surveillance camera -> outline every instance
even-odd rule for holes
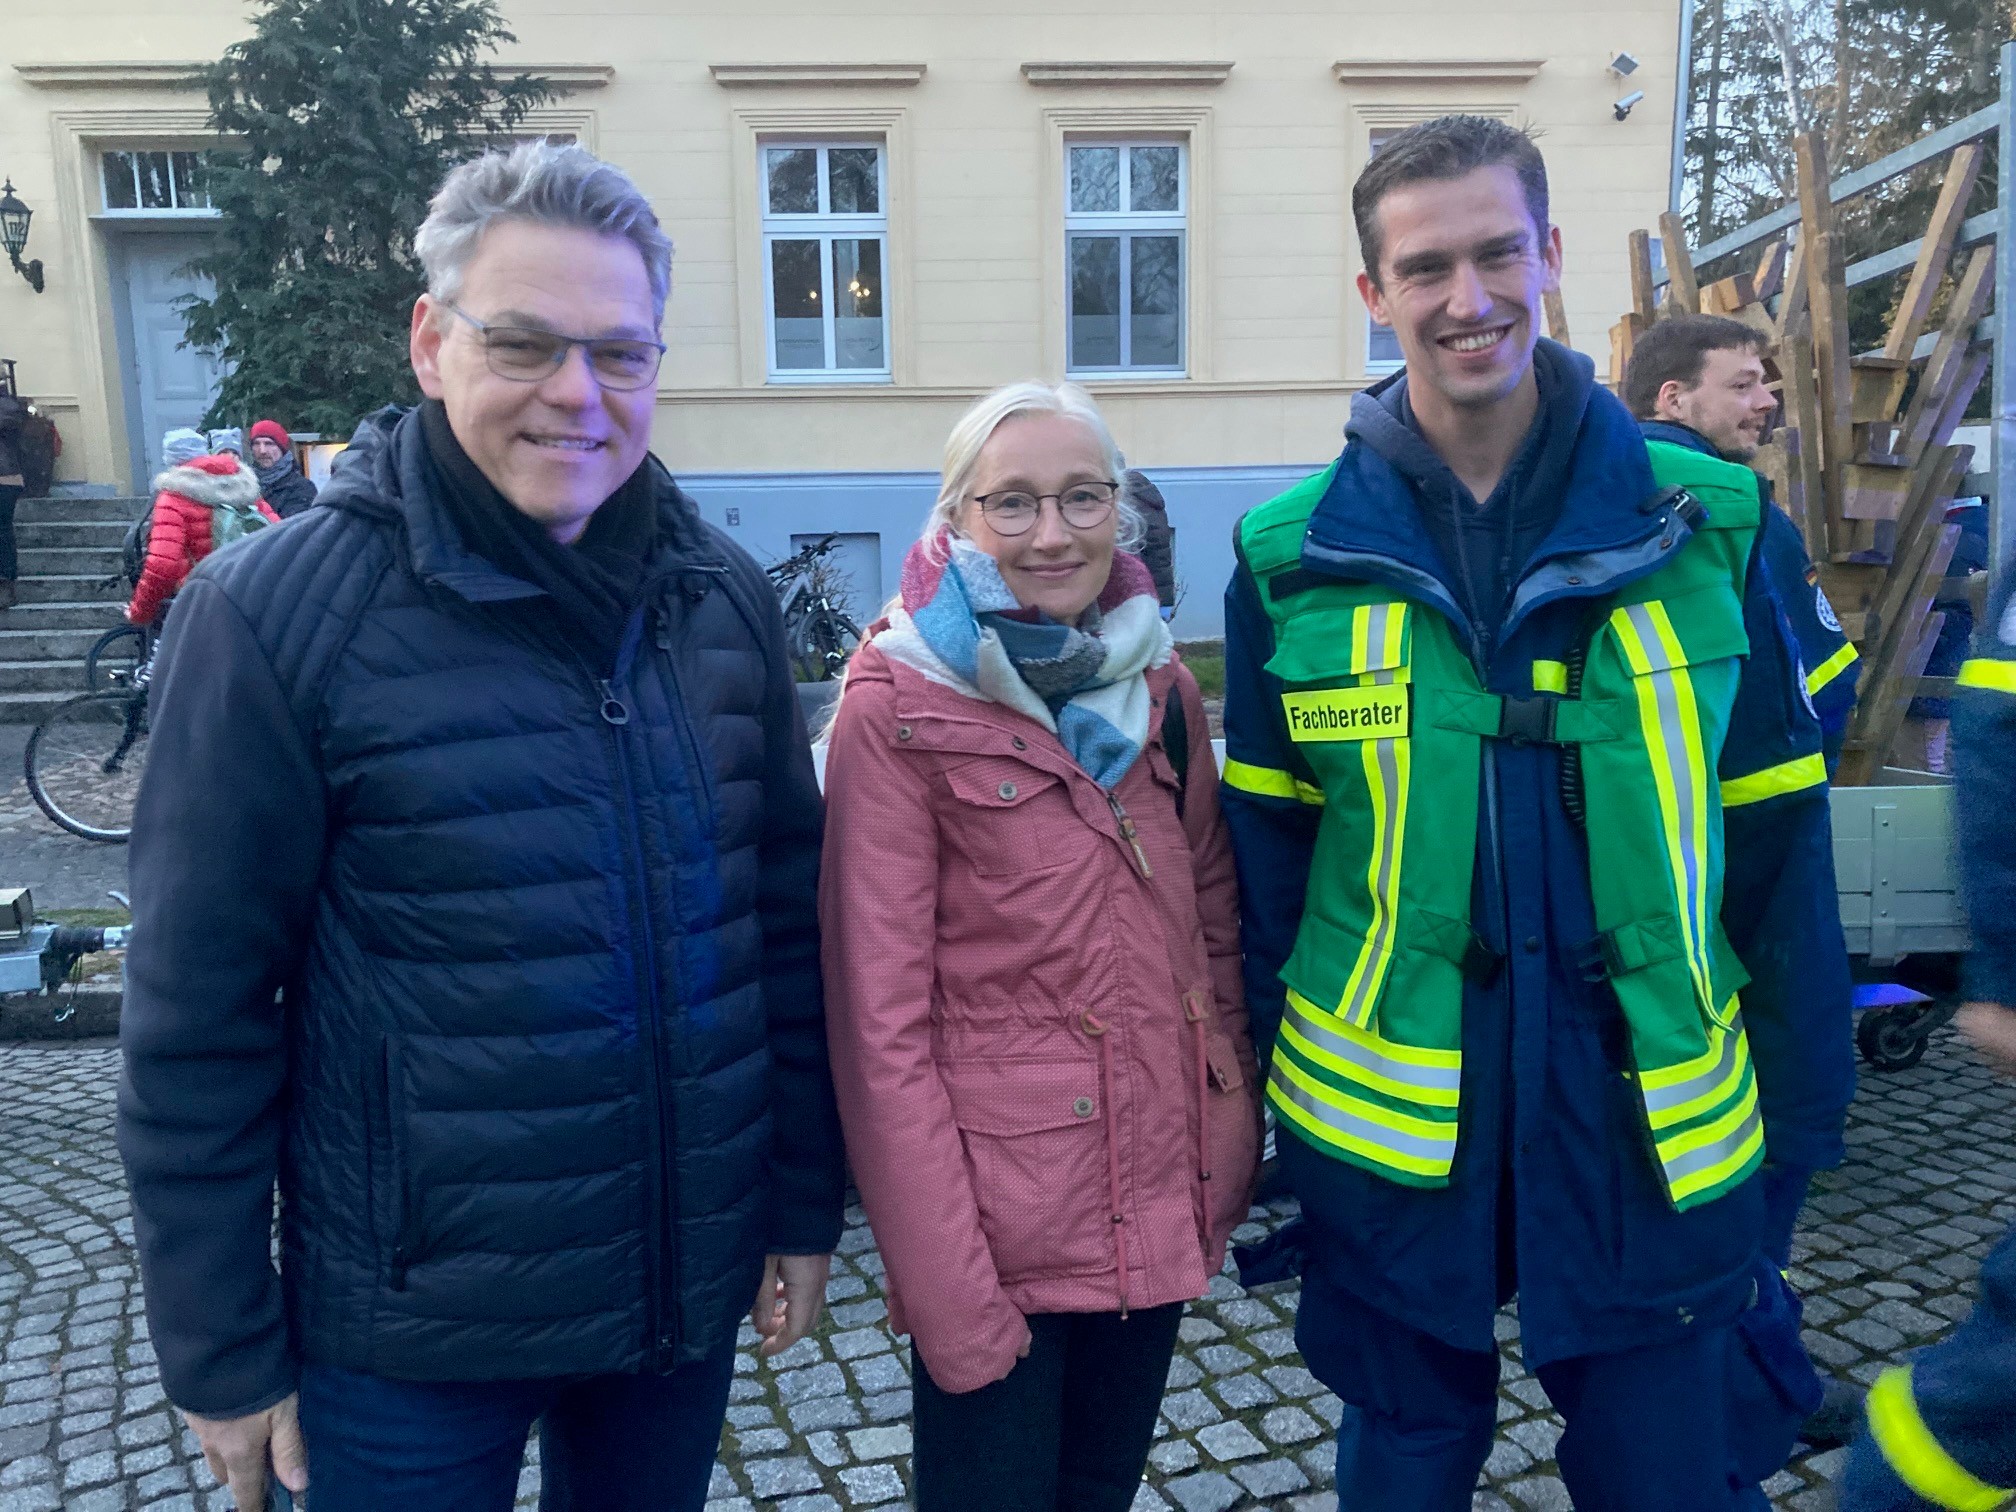
[[[1613,103],[1613,112],[1616,120],[1622,122],[1626,120],[1634,107],[1646,97],[1644,91],[1636,91]]]
[[[1609,70],[1622,78],[1635,72],[1640,65],[1638,60],[1627,52],[1619,52],[1609,64]]]

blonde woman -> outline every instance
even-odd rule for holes
[[[1022,383],[983,398],[951,433],[939,502],[905,564],[901,597],[852,663],[831,736],[821,902],[830,1046],[849,1152],[888,1271],[892,1325],[914,1344],[916,1493],[919,1512],[1124,1512],[1138,1487],[1184,1301],[1202,1294],[1247,1206],[1258,1142],[1257,1081],[1240,992],[1235,880],[1197,683],[1175,658],[1148,571],[1128,549],[1139,536],[1110,432],[1080,389]]]

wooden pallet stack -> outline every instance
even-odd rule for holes
[[[1823,144],[1804,135],[1796,143],[1801,218],[1795,248],[1774,244],[1754,272],[1699,286],[1679,216],[1661,217],[1669,297],[1657,304],[1647,232],[1632,233],[1630,251],[1634,306],[1612,330],[1613,373],[1621,375],[1637,337],[1667,314],[1695,311],[1729,316],[1754,326],[1771,340],[1767,368],[1784,400],[1784,426],[1754,462],[1803,534],[1829,600],[1862,658],[1859,691],[1836,781],[1842,785],[1865,785],[1880,779],[1945,618],[1934,609],[1959,533],[1944,518],[1972,464],[1972,448],[1950,443],[1990,364],[1991,348],[1973,338],[1993,290],[1994,249],[1981,246],[1967,260],[1954,284],[1929,355],[1919,357],[1984,157],[1979,143],[1955,150],[1911,275],[1880,353],[1855,356],[1848,341],[1846,264],[1829,194]]]

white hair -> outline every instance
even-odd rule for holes
[[[1116,544],[1123,551],[1135,551],[1145,538],[1144,520],[1124,487],[1125,462],[1108,427],[1091,396],[1079,385],[1027,381],[1000,387],[978,400],[955,424],[946,442],[939,493],[919,538],[928,552],[944,529],[960,535],[958,517],[967,497],[982,449],[1003,422],[1025,414],[1056,415],[1077,421],[1089,429],[1100,446],[1111,479],[1122,485],[1116,501],[1118,520]]]
[[[647,199],[626,173],[578,146],[539,139],[486,153],[453,169],[436,192],[413,244],[426,274],[428,291],[436,300],[452,301],[459,296],[463,273],[485,232],[498,221],[514,219],[620,237],[635,245],[642,258],[652,293],[655,320],[661,323],[670,287],[673,246]]]

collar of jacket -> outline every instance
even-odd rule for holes
[[[1570,462],[1568,487],[1556,522],[1536,551],[1515,592],[1499,640],[1508,641],[1524,618],[1543,604],[1560,598],[1603,596],[1658,568],[1671,554],[1658,548],[1663,519],[1641,508],[1658,493],[1639,426],[1613,394],[1598,385],[1589,395]],[[1311,516],[1301,562],[1307,570],[1336,576],[1384,581],[1439,608],[1474,640],[1449,585],[1449,572],[1424,528],[1411,484],[1390,462],[1355,437],[1348,442],[1329,486]],[[1403,370],[1368,392],[1375,399],[1406,377]]]
[[[364,418],[346,450],[333,461],[329,481],[318,496],[318,505],[366,514],[401,527],[412,570],[423,581],[437,585],[473,603],[492,603],[546,596],[544,589],[509,574],[466,549],[435,494],[417,410],[389,406]],[[724,575],[727,563],[712,546],[697,508],[654,455],[648,459],[657,485],[658,541],[645,575],[654,583],[687,574]]]
[[[1728,460],[1706,436],[1691,427],[1679,422],[1654,419],[1638,421],[1644,440],[1666,442],[1723,460]]]
[[[202,505],[244,509],[253,507],[261,497],[260,486],[255,474],[232,457],[206,456],[167,469],[153,480],[153,491],[170,493]]]

